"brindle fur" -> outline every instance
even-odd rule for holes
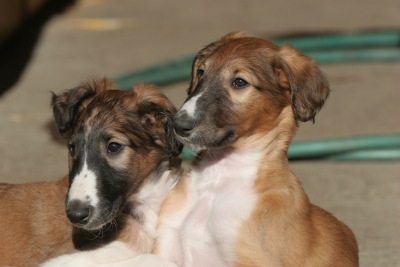
[[[115,85],[104,79],[84,83],[59,95],[53,94],[52,103],[55,121],[60,133],[67,138],[69,144],[75,143],[75,153],[69,157],[70,175],[58,181],[17,185],[0,185],[0,228],[3,229],[0,234],[0,265],[21,266],[36,266],[45,260],[69,252],[96,247],[113,239],[123,240],[133,247],[145,251],[151,251],[152,242],[143,241],[143,237],[137,233],[142,230],[141,220],[142,214],[136,210],[136,195],[147,179],[157,179],[158,174],[176,166],[170,166],[171,161],[169,156],[178,153],[179,148],[170,135],[167,139],[165,128],[176,111],[171,102],[154,86],[140,84],[130,91],[117,91]],[[104,171],[101,192],[110,201],[120,198],[115,211],[110,217],[101,218],[101,229],[85,230],[72,227],[65,213],[65,197],[75,170],[79,167],[82,152],[85,145],[89,146],[90,157],[94,159],[92,168]],[[124,157],[115,160],[104,151],[104,143],[110,138],[121,140],[126,145]],[[84,144],[84,134],[90,135],[88,143]]]

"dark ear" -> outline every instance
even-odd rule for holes
[[[278,76],[282,84],[290,87],[292,104],[297,119],[304,122],[310,120],[314,120],[316,114],[322,107],[329,94],[329,84],[314,60],[302,54],[297,50],[288,45],[283,45],[280,50],[280,55],[284,62],[282,66],[285,76],[282,72],[278,71]]]
[[[66,134],[73,126],[75,122],[79,108],[84,100],[96,94],[95,89],[89,86],[85,87],[78,87],[68,90],[61,94],[57,95],[52,92],[52,98],[51,103],[53,111],[53,115],[60,134]]]
[[[139,115],[142,123],[147,129],[151,129],[155,140],[157,140],[166,146],[168,157],[177,157],[180,153],[182,149],[182,145],[175,139],[172,122],[175,110],[169,110],[155,103],[151,102],[145,102],[140,106],[139,111]],[[165,135],[165,138],[160,137]]]
[[[192,64],[192,78],[188,93],[189,94],[191,93],[198,81],[197,72],[198,69],[201,64],[215,51],[222,45],[227,43],[235,39],[238,39],[243,37],[246,35],[242,32],[232,32],[227,34],[220,39],[216,41],[209,44],[198,52],[195,57]]]
[[[163,146],[167,149],[169,158],[170,157],[179,155],[182,149],[182,145],[176,141],[174,133],[172,120],[176,112],[176,109],[169,99],[155,86],[142,84],[138,84],[133,88],[133,92],[136,94],[136,98],[139,104],[139,111],[138,111],[142,124],[144,124],[147,129],[151,129],[152,133],[156,135],[155,138],[162,142]]]
[[[168,156],[171,157],[178,157],[180,153],[181,153],[183,148],[183,144],[177,141],[175,134],[175,132],[173,126],[173,119],[171,115],[169,118],[168,116],[165,126],[165,132],[166,136],[167,148]]]
[[[101,79],[94,79],[83,83],[79,86],[72,89],[67,90],[63,93],[58,95],[52,93],[52,98],[51,103],[53,111],[54,118],[60,134],[64,134],[68,132],[73,126],[77,117],[77,114],[83,102],[90,97],[94,96],[96,93],[100,93],[104,91],[113,89],[116,86],[106,78]]]

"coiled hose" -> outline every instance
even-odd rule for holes
[[[323,140],[294,142],[289,146],[288,156],[289,160],[325,160],[348,161],[366,161],[373,160],[377,161],[400,160],[400,135],[382,135],[380,136],[362,136],[346,138],[329,139]],[[196,153],[189,149],[184,148],[180,156],[181,159],[190,160],[196,157]]]
[[[347,138],[342,138],[314,141],[309,141],[295,142],[290,145],[288,154],[290,160],[318,159],[347,160],[395,160],[400,159],[400,135],[381,135],[379,136],[363,136]]]

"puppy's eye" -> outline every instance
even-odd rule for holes
[[[109,143],[107,148],[107,152],[111,154],[115,154],[119,152],[121,150],[122,146],[121,144],[114,142],[110,142],[112,143]]]
[[[235,89],[239,89],[244,87],[249,84],[246,82],[248,81],[244,81],[246,80],[240,78],[236,78],[233,82],[232,85]]]
[[[69,144],[68,147],[69,152],[71,157],[73,157],[75,154],[75,145],[73,144]]]
[[[202,78],[203,74],[204,74],[204,70],[202,69],[198,69],[197,72],[197,76],[198,78]]]

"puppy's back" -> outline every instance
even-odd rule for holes
[[[0,184],[0,266],[36,266],[42,261],[50,257],[74,250],[71,237],[72,235],[72,227],[65,214],[64,201],[68,186],[67,178],[58,181],[34,183],[17,185]]]
[[[323,263],[324,256],[331,258],[327,262],[336,262],[334,266],[358,266],[358,248],[356,238],[350,228],[331,214],[318,206],[312,205],[311,208],[311,219],[315,228],[317,235],[315,235],[316,240],[319,244],[316,252],[321,254],[317,257],[312,258],[315,259],[321,259],[321,262],[317,262],[315,266],[325,266]],[[335,243],[335,247],[331,245]]]

